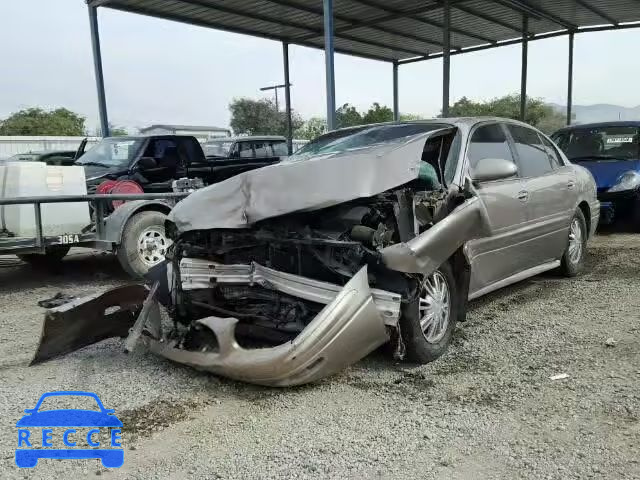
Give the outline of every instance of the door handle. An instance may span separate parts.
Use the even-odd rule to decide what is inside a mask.
[[[517,196],[520,201],[525,202],[528,200],[528,192],[524,190],[523,190],[519,192]]]
[[[575,181],[571,180],[570,179],[567,183],[567,188],[569,189],[573,189],[575,186]]]

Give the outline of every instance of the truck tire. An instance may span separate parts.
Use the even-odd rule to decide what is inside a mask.
[[[57,266],[67,254],[70,250],[70,246],[52,246],[48,247],[47,246],[44,254],[18,254],[17,256],[23,261],[38,269],[48,269]]]
[[[400,320],[401,333],[406,347],[407,360],[422,364],[432,362],[445,353],[451,341],[453,332],[458,318],[460,306],[458,288],[451,265],[448,261],[439,267],[434,273],[425,279],[420,287],[417,298],[403,305]]]
[[[132,216],[125,225],[120,243],[117,249],[117,257],[123,269],[134,278],[143,278],[150,268],[161,263],[171,242],[166,238],[164,223],[166,219],[166,214],[156,211],[142,211]]]

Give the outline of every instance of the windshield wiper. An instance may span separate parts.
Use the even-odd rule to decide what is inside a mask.
[[[593,155],[588,155],[573,157],[569,158],[570,161],[593,160],[612,160],[625,159],[621,157],[617,157],[610,155],[599,154],[595,154]]]
[[[89,166],[99,166],[107,168],[111,167],[110,166],[110,165],[102,163],[97,162],[93,162],[89,161],[91,162],[76,162],[76,165]]]

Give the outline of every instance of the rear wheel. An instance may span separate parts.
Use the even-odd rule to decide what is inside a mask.
[[[578,208],[573,217],[570,224],[567,246],[561,260],[560,272],[565,276],[569,277],[573,277],[577,275],[583,270],[588,234],[586,226],[586,222],[582,210]]]
[[[120,263],[124,270],[134,278],[141,278],[153,267],[164,261],[166,252],[171,242],[166,236],[164,225],[166,215],[157,211],[144,211],[136,214],[126,223],[117,254]]]
[[[417,298],[403,306],[400,324],[403,340],[406,346],[407,358],[411,361],[419,363],[427,363],[435,360],[445,353],[451,340],[459,312],[458,289],[450,263],[445,263],[429,276],[422,280],[418,288],[419,292]]]
[[[70,246],[55,246],[46,247],[44,254],[19,254],[18,257],[23,261],[30,264],[35,268],[43,268],[41,269],[51,268],[57,266],[67,254],[70,250]]]

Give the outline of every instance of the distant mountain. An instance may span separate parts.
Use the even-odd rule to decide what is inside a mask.
[[[573,105],[572,110],[575,116],[575,123],[588,123],[604,121],[627,120],[640,120],[640,105],[635,107],[625,107],[617,105],[607,104],[596,104],[592,105]],[[549,103],[550,106],[562,113],[566,113],[566,106],[553,103]]]

